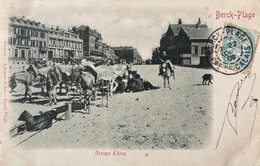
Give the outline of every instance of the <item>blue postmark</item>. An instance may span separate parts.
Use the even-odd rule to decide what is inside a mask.
[[[222,28],[217,29],[209,36],[209,41],[206,45],[207,49],[207,54],[208,60],[211,66],[217,71],[224,74],[229,75],[236,74],[241,72],[245,73],[249,73],[250,71],[251,64],[253,57],[255,47],[255,43],[254,36],[250,31],[233,26],[227,25]]]

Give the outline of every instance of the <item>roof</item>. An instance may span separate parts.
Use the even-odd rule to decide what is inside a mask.
[[[82,25],[76,28],[77,33],[78,31],[82,31],[86,30],[87,26],[88,27],[89,35],[90,34],[94,36],[102,39],[102,37],[100,33],[99,33],[94,29],[89,28],[90,27],[86,25],[86,26],[84,25]]]
[[[132,49],[130,50],[134,49],[132,46],[122,46],[118,47],[110,47],[114,50],[123,50]]]
[[[32,21],[28,19],[27,20],[24,16],[20,17],[14,16],[12,16],[9,18],[11,23],[14,23],[20,25],[34,27],[42,29],[45,29],[45,24],[41,24],[40,22]]]
[[[196,24],[171,24],[169,25],[172,30],[173,31],[175,36],[177,36],[179,33],[181,29],[181,28],[188,27],[192,28],[196,28]],[[208,28],[206,24],[202,24],[198,27],[201,28]]]
[[[99,33],[94,29],[89,29],[89,34],[90,34],[101,39],[102,39],[102,37],[100,33]]]
[[[63,28],[59,28],[58,30],[62,32],[67,32],[69,31]]]
[[[165,37],[166,35],[166,33],[164,33],[161,37],[161,39]]]
[[[55,30],[50,27],[46,27],[47,30],[49,31],[53,31]]]
[[[210,35],[212,31],[212,29],[208,28],[204,28],[188,27],[182,27],[182,28],[186,34],[187,34],[190,39],[208,39],[208,38]]]
[[[76,28],[77,31],[81,30],[85,30],[86,26],[84,25],[82,25]]]

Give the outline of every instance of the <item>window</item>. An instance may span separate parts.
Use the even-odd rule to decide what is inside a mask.
[[[192,46],[192,54],[198,54],[198,46]]]
[[[22,29],[21,30],[21,35],[26,35],[26,30]]]
[[[15,57],[18,57],[18,49],[15,49]]]
[[[201,47],[201,54],[204,54],[206,49],[204,48],[206,47]]]
[[[21,39],[21,45],[25,46],[26,44],[26,39]]]
[[[25,58],[25,50],[21,50],[21,54],[22,58]]]
[[[31,46],[31,41],[29,39],[28,44],[28,46]]]
[[[32,35],[32,31],[28,30],[27,35],[30,36]]]
[[[45,38],[45,33],[41,32],[41,38]]]
[[[20,45],[21,45],[21,39],[19,38],[17,38],[17,44]]]
[[[33,37],[38,37],[38,32],[37,31],[33,31]]]
[[[12,44],[12,38],[8,38],[8,42],[11,46]]]
[[[30,59],[31,55],[31,50],[28,50],[28,56]]]
[[[18,28],[14,28],[14,34],[18,34],[19,32]]]
[[[18,44],[16,43],[17,41],[17,39],[15,38],[11,39],[13,40],[12,44],[14,45]]]
[[[34,47],[38,47],[38,41],[36,41],[32,40],[32,46]]]
[[[198,54],[198,46],[195,46],[195,54]]]

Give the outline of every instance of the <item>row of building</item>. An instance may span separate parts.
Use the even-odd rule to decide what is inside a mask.
[[[124,63],[124,62],[128,63],[141,64],[142,62],[142,58],[138,52],[137,49],[131,46],[121,46],[119,47],[112,47],[112,48],[114,51],[117,57],[119,58],[120,62],[120,63]]]
[[[160,47],[153,50],[153,56],[152,58],[154,63],[159,62],[159,57],[162,59],[171,59],[172,62],[176,64],[191,65],[195,65],[206,66],[208,65],[205,53],[206,49],[205,46],[211,33],[212,33],[212,29],[205,24],[201,24],[200,17],[197,23],[193,24],[183,24],[181,19],[178,20],[178,24],[169,24],[167,31],[162,35],[160,42]]]
[[[52,61],[56,63],[63,63],[67,59],[69,51],[72,51],[75,59],[79,60],[84,58],[100,59],[105,58],[109,58],[116,61],[125,61],[129,63],[137,63],[141,60],[140,56],[135,48],[131,47],[111,47],[105,43],[103,41],[101,34],[94,29],[92,29],[88,26],[80,25],[82,26],[76,27],[76,26],[66,30],[58,26],[54,27],[55,26],[48,27],[41,23],[27,19],[23,16],[24,17],[11,17],[9,25],[9,40],[8,38],[9,46],[9,60],[14,64],[25,61],[43,60],[47,60]],[[122,50],[127,49],[127,53],[131,52],[132,54],[123,55],[119,53],[117,57],[118,49]]]

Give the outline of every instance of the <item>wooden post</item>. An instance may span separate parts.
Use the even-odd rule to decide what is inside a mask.
[[[67,112],[66,110],[65,117],[66,121],[70,121],[71,117],[72,107],[72,102],[67,103],[68,105]]]

